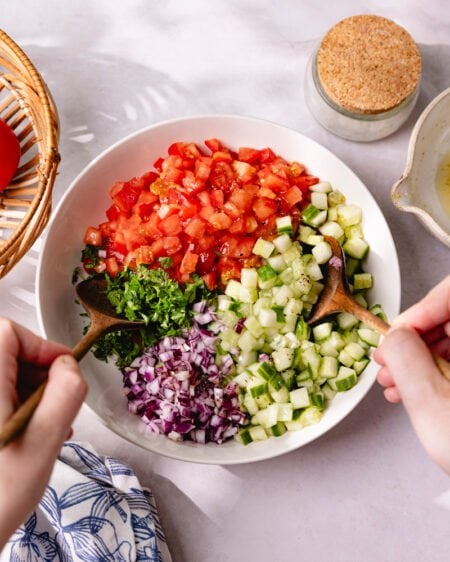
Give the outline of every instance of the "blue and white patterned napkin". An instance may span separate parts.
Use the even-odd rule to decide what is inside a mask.
[[[131,468],[122,462],[112,458],[99,456],[89,445],[66,442],[57,461],[48,487],[36,510],[11,538],[0,556],[1,562],[58,562],[128,562],[132,561],[171,562],[171,558],[159,520],[153,495],[149,490],[143,489]]]

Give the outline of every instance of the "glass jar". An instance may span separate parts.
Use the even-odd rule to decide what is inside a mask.
[[[351,17],[341,21],[328,32],[309,60],[305,83],[305,97],[308,108],[319,123],[331,132],[346,139],[357,141],[371,141],[381,139],[395,132],[407,119],[415,106],[420,91],[421,59],[417,45],[405,30],[390,20],[378,16],[363,15]]]

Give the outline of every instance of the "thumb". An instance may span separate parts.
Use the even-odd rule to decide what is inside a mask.
[[[61,355],[55,359],[50,368],[47,385],[40,403],[31,419],[24,437],[32,447],[39,446],[40,450],[44,455],[56,456],[69,431],[86,395],[87,387],[83,379],[77,361],[70,355]]]
[[[425,410],[430,412],[433,408],[433,403],[440,394],[439,390],[442,384],[448,385],[447,381],[443,378],[436,365],[429,349],[415,330],[405,325],[399,325],[392,328],[385,337],[382,344],[383,352],[383,358],[394,380],[405,407],[412,418]]]

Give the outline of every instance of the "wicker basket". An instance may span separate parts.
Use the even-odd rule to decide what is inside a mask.
[[[10,270],[30,248],[47,223],[51,209],[51,194],[59,161],[58,145],[59,123],[56,109],[45,83],[29,59],[7,34],[0,29],[0,118],[7,122],[14,131],[21,145],[21,158],[19,168],[10,184],[0,195],[0,279]]]

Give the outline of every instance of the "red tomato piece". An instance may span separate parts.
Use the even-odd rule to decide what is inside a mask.
[[[17,170],[21,155],[21,150],[19,142],[11,127],[4,121],[0,119],[0,192],[9,184]]]
[[[297,204],[302,201],[303,197],[303,193],[302,192],[297,186],[292,186],[287,192],[283,194],[283,197],[286,201],[290,207],[291,207]]]
[[[208,250],[200,253],[196,268],[197,272],[201,275],[204,275],[211,271],[214,265],[217,256],[213,250]]]
[[[246,162],[242,162],[238,160],[235,160],[232,165],[235,172],[238,180],[242,183],[249,183],[254,177],[256,173],[256,168],[255,168]]]
[[[182,249],[182,244],[180,238],[177,236],[168,236],[162,239],[163,243],[163,247],[169,256],[176,253]]]
[[[85,233],[84,239],[84,243],[88,245],[97,246],[101,246],[103,241],[102,239],[102,235],[100,230],[94,227],[88,227]]]
[[[237,188],[232,190],[229,201],[233,204],[242,212],[246,212],[251,208],[254,197],[254,195],[250,190],[242,188]]]
[[[260,151],[252,148],[244,147],[240,147],[238,151],[238,157],[239,161],[241,161],[249,163],[249,164],[253,164],[259,161],[260,157]]]
[[[195,163],[195,176],[199,179],[205,181],[208,179],[211,172],[212,163],[212,159],[209,157],[202,157],[197,159]]]
[[[106,210],[106,215],[109,221],[115,221],[119,216],[121,212],[120,208],[115,204],[113,204]]]
[[[147,245],[143,245],[141,246],[135,250],[135,253],[136,265],[146,264],[150,264],[154,261],[154,257],[152,251],[151,246]]]
[[[206,227],[206,223],[199,217],[195,217],[184,227],[184,231],[189,237],[194,238],[200,238],[204,235]]]
[[[176,236],[182,231],[181,222],[179,215],[174,214],[168,216],[159,222],[158,227],[161,233],[165,236]]]
[[[125,183],[120,191],[117,192],[113,197],[113,201],[121,210],[125,212],[129,212],[132,208],[138,199],[140,193],[140,189],[129,184],[130,183]]]
[[[273,200],[265,197],[261,197],[256,199],[252,207],[253,211],[258,219],[263,221],[272,215],[276,213],[278,207],[277,202]]]
[[[232,223],[232,219],[226,214],[222,212],[215,212],[208,219],[214,228],[218,230],[222,230],[229,229]]]
[[[216,152],[221,150],[223,146],[221,142],[217,139],[213,138],[204,141],[205,145],[213,152]]]
[[[214,207],[219,208],[221,208],[224,204],[224,195],[223,191],[219,190],[212,190],[210,195],[211,203]]]
[[[117,260],[115,256],[113,256],[105,259],[105,264],[107,273],[112,277],[115,277],[120,270],[120,268]]]
[[[195,271],[196,267],[199,257],[199,255],[188,250],[184,255],[180,265],[179,270],[182,275],[187,274],[193,273]]]

